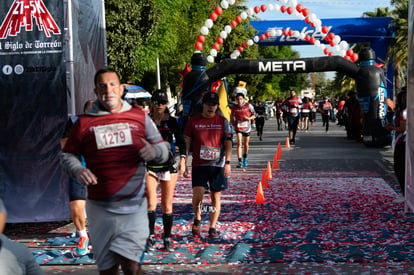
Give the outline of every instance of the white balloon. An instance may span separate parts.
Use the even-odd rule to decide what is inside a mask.
[[[341,40],[341,39],[339,35],[335,35],[334,40],[333,38],[333,42],[336,44],[339,44]]]
[[[240,51],[236,50],[235,49],[234,53],[237,57],[240,56]]]
[[[292,36],[295,37],[299,37],[300,33],[298,31],[294,31]]]
[[[210,51],[210,55],[215,57],[216,55],[217,57],[217,50],[215,49],[211,49]]]
[[[258,43],[260,40],[259,36],[256,35],[256,37],[255,35],[253,39],[255,43]]]
[[[319,19],[316,19],[314,23],[315,26],[317,27],[321,27],[322,23],[323,22]]]
[[[243,11],[240,15],[243,20],[247,19],[248,16],[246,12]]]
[[[288,0],[281,0],[282,5],[283,4],[286,4]]]
[[[276,12],[280,11],[280,5],[276,4],[274,6],[275,13]]]
[[[335,52],[340,52],[341,49],[339,45],[335,45],[333,48]]]
[[[317,20],[316,14],[312,13],[309,15],[309,18],[310,22],[313,22],[311,23],[315,22],[316,18]]]
[[[225,31],[221,31],[220,33],[220,37],[222,37],[224,39],[228,38],[227,37],[227,32]]]
[[[302,14],[300,13],[295,9],[294,8],[293,14],[294,16],[300,18]]]
[[[317,39],[314,43],[315,46],[318,47],[320,46],[320,41],[318,40]]]
[[[270,32],[270,33],[272,37],[276,36],[276,30],[274,29],[273,28]]]
[[[339,45],[341,48],[341,49],[346,50],[348,47],[348,43],[347,42],[343,40],[344,41],[341,41]]]
[[[346,50],[341,50],[339,53],[340,56],[344,57],[346,54]]]
[[[326,47],[326,45],[321,43],[320,44],[319,48],[323,51]]]
[[[212,28],[214,24],[213,20],[209,19],[207,19],[205,23],[205,26],[210,29],[211,28]]]
[[[274,5],[272,4],[268,4],[268,9],[269,11],[273,11],[274,9]]]
[[[210,55],[207,57],[207,61],[210,63],[214,63],[214,57]]]
[[[304,35],[306,34],[301,32],[299,35],[299,39],[302,40],[304,40],[306,35]]]
[[[247,42],[248,46],[250,46],[254,45],[254,41],[251,39],[250,38]]]
[[[255,13],[254,12],[253,8],[249,8],[247,12],[249,16],[251,16]]]
[[[230,53],[230,58],[233,59],[237,59],[237,57],[233,52],[231,55]]]
[[[204,35],[208,35],[209,31],[209,29],[205,26],[203,26],[202,28],[201,26],[200,33]]]
[[[297,1],[295,0],[291,0],[290,5],[291,7],[296,8],[297,4]]]
[[[233,28],[229,25],[226,25],[224,29],[227,33],[231,33],[232,29]]]
[[[235,2],[235,0],[228,0],[229,5],[233,5]]]
[[[228,1],[224,0],[222,0],[220,4],[220,5],[223,9],[227,9],[229,6],[229,5]]]

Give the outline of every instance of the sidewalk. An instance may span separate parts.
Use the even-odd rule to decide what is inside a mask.
[[[411,215],[404,215],[403,204],[392,204],[392,200],[398,197],[398,184],[393,173],[391,148],[367,148],[363,144],[347,140],[344,128],[331,123],[329,133],[325,133],[318,116],[318,121],[307,132],[298,131],[295,145],[287,148],[286,143],[287,131],[277,131],[275,119],[266,120],[263,141],[259,141],[256,132],[252,132],[249,155],[249,167],[237,170],[235,146],[233,151],[232,172],[228,192],[224,193],[220,229],[224,240],[217,242],[204,241],[198,242],[188,236],[192,220],[191,205],[191,182],[182,178],[177,185],[175,203],[175,252],[171,255],[162,252],[146,255],[143,268],[145,274],[360,274],[393,274],[414,273],[412,249],[414,237],[414,223]],[[273,170],[273,178],[269,180],[270,189],[264,189],[265,204],[255,204],[256,185],[268,163],[272,163],[280,142],[282,149],[282,159],[278,162],[279,170]],[[69,273],[82,275],[99,273],[94,265],[43,265],[42,269],[48,274]],[[162,223],[157,220],[157,229]],[[67,225],[63,231],[69,231]]]

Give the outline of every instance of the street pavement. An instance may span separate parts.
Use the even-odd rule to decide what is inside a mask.
[[[244,172],[256,172],[266,167],[266,163],[271,162],[280,143],[282,150],[282,158],[279,162],[279,171],[288,171],[320,173],[333,172],[368,171],[376,173],[398,193],[400,192],[393,172],[392,153],[390,146],[383,148],[369,148],[355,141],[347,140],[344,128],[331,122],[330,130],[326,133],[319,116],[314,126],[310,126],[308,132],[298,130],[295,145],[286,146],[287,130],[277,131],[276,122],[274,118],[265,121],[263,140],[259,140],[255,131],[252,131],[249,155],[249,165]],[[184,263],[176,264],[147,264],[143,266],[144,274],[380,274],[407,274],[414,273],[414,268],[411,262],[397,263],[380,261],[372,263],[303,262],[244,264],[237,263],[209,264],[188,264]],[[79,275],[92,274],[99,274],[95,265],[43,265],[42,268],[46,274],[56,274],[67,273]],[[243,177],[243,172],[234,167],[237,162],[235,145],[233,151],[232,163],[233,177]],[[400,211],[405,211],[402,206]]]

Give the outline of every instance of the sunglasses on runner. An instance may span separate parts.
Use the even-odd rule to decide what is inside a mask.
[[[157,101],[159,100],[154,100],[153,103],[155,105],[163,105],[167,104],[167,101],[161,101],[163,100]]]

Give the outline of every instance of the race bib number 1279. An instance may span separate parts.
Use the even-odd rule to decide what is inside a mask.
[[[130,129],[128,123],[118,123],[116,124],[112,124],[101,126],[94,127],[95,137],[98,149],[102,149],[114,147],[124,146],[132,144],[132,138]]]

